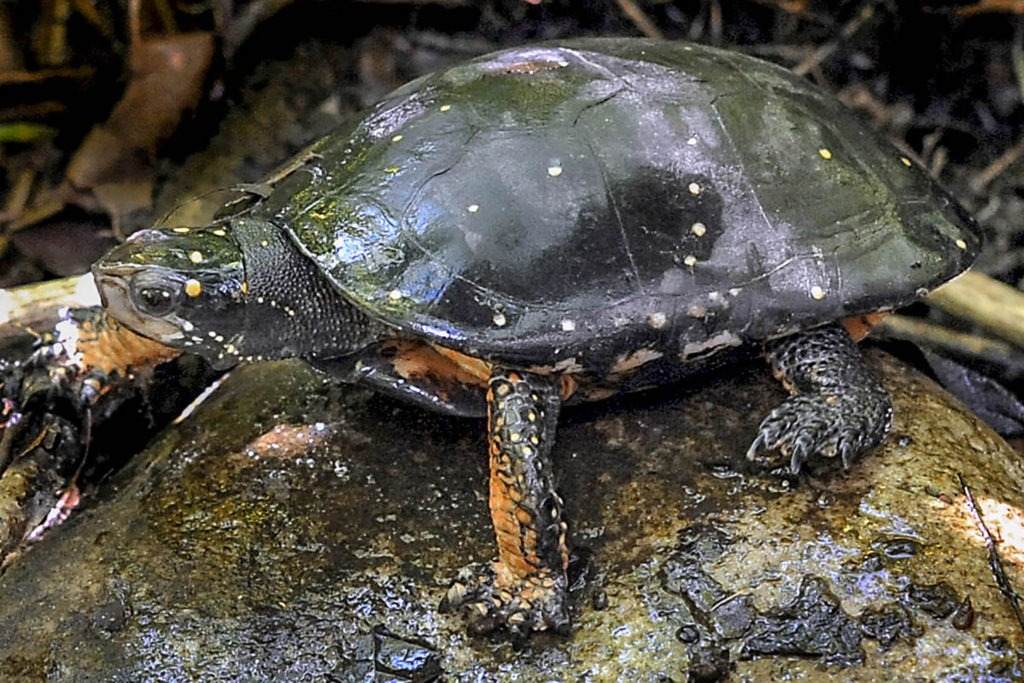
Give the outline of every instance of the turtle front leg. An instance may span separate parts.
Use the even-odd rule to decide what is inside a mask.
[[[775,374],[793,395],[773,410],[761,423],[758,434],[747,452],[748,459],[757,460],[762,453],[778,449],[790,458],[790,468],[795,475],[811,456],[840,457],[843,467],[848,467],[856,456],[881,442],[890,427],[892,406],[888,393],[871,371],[848,333],[839,325],[830,325],[780,339],[768,345],[767,356]]]
[[[535,630],[553,629],[564,632],[568,628],[566,571],[568,558],[562,500],[556,492],[550,452],[554,440],[561,401],[559,382],[554,378],[495,368],[490,376],[487,396],[490,467],[490,509],[498,547],[498,559],[483,575],[453,584],[442,606],[449,608],[461,605],[467,608],[471,630],[487,633],[504,624],[518,637]]]

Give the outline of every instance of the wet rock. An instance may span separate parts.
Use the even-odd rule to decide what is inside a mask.
[[[888,604],[880,607],[867,609],[859,616],[858,620],[862,631],[865,636],[878,642],[878,647],[883,650],[888,650],[901,639],[912,641],[924,633],[924,629],[915,623],[907,610],[898,604]]]
[[[367,638],[365,652],[358,652],[356,658],[346,660],[337,670],[334,677],[338,680],[383,680],[395,682],[426,683],[438,680],[442,673],[439,654],[436,648],[427,642],[403,637],[389,632],[382,628],[375,628]]]
[[[187,420],[169,428],[71,519],[18,559],[0,579],[0,680],[492,681],[953,680],[1014,681],[1024,677],[1022,630],[989,567],[988,552],[959,480],[968,483],[1014,587],[1023,586],[1024,467],[1002,441],[921,376],[875,356],[895,397],[895,426],[887,442],[846,471],[824,462],[790,487],[748,468],[742,457],[762,415],[784,395],[759,366],[710,382],[565,411],[556,450],[573,543],[590,555],[585,582],[572,596],[574,627],[568,638],[539,633],[520,651],[505,637],[470,638],[460,617],[435,610],[460,567],[489,559],[494,551],[486,508],[487,466],[483,422],[438,417],[358,389],[338,387],[295,361],[240,368]]]
[[[808,576],[801,582],[797,597],[792,603],[758,616],[745,631],[741,653],[745,658],[760,655],[791,655],[820,658],[823,663],[847,665],[860,663],[864,657],[861,645],[861,632],[853,618],[844,611],[837,597],[831,593],[822,579]]]
[[[941,582],[931,585],[922,585],[915,583],[910,583],[907,587],[903,597],[906,604],[916,608],[922,612],[937,619],[944,619],[952,615],[959,607],[961,600],[954,588],[946,582]]]

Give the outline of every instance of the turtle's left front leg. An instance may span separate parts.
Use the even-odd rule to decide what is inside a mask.
[[[775,374],[793,395],[772,411],[765,419],[747,453],[749,459],[756,459],[764,452],[778,449],[790,457],[790,470],[795,474],[811,456],[839,457],[844,467],[848,467],[856,456],[881,442],[891,424],[892,406],[888,393],[870,369],[850,336],[842,326],[834,324],[789,336],[772,342],[767,349],[767,355]]]
[[[466,605],[468,609],[471,629],[488,632],[504,624],[517,636],[536,630],[553,629],[563,631],[568,628],[566,568],[569,562],[562,501],[556,492],[550,452],[554,440],[561,401],[560,384],[556,378],[496,368],[490,376],[487,398],[490,469],[490,510],[498,546],[498,559],[484,576],[475,577],[474,587],[457,582],[449,591],[445,606]]]

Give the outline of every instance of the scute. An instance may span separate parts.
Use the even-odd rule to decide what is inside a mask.
[[[738,54],[701,46],[630,39],[590,39],[503,51],[412,82],[382,101],[360,123],[315,145],[307,171],[287,178],[265,205],[348,298],[385,322],[474,355],[524,363],[550,363],[566,358],[612,358],[634,348],[714,350],[719,340],[758,341],[837,319],[907,303],[968,267],[980,243],[972,222],[929,178],[828,95],[781,68]]]

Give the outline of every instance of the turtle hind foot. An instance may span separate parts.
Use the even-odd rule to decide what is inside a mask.
[[[812,393],[792,396],[778,406],[762,421],[756,437],[747,451],[747,459],[757,462],[766,462],[765,454],[777,450],[788,456],[791,473],[797,474],[811,457],[839,458],[844,468],[848,468],[859,454],[879,444],[884,438],[890,426],[892,410],[891,400],[883,389],[874,387],[860,388],[846,387],[835,393]]]
[[[747,452],[747,459],[764,462],[761,454],[777,450],[788,456],[791,473],[797,474],[811,457],[838,458],[846,469],[861,452],[880,444],[891,424],[892,404],[888,393],[868,366],[847,331],[840,324],[831,324],[780,338],[767,345],[766,352],[774,373],[793,395],[771,411],[761,424],[757,435]]]
[[[514,639],[521,642],[533,632],[550,630],[561,635],[568,634],[570,624],[567,605],[567,581],[565,575],[557,576],[534,575],[525,579],[512,579],[509,572],[497,561],[481,569],[466,568],[450,586],[439,607],[441,612],[462,611],[466,618],[469,631],[477,635],[489,634],[503,627],[507,628]]]

